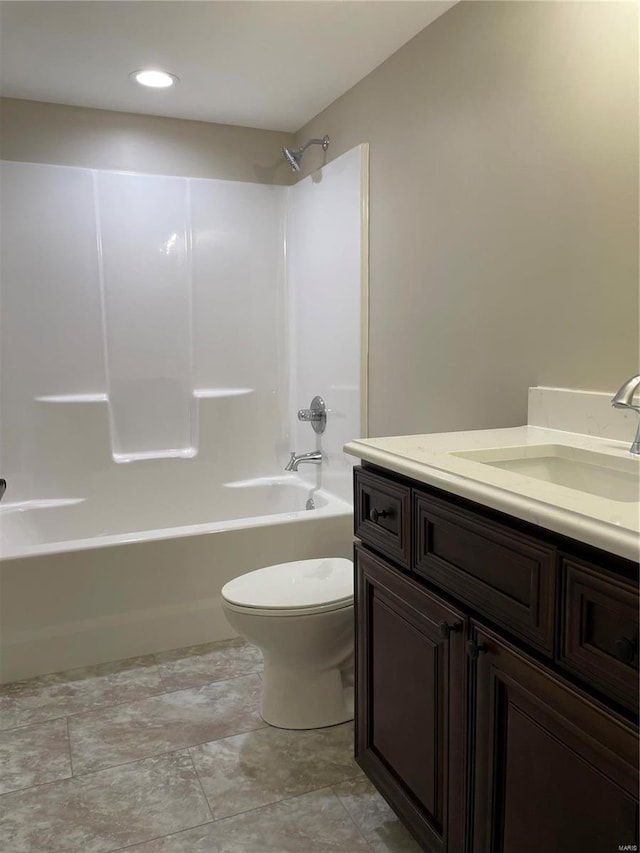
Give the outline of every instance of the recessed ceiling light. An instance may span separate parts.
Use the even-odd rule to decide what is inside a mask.
[[[164,71],[147,69],[148,70],[140,70],[132,72],[129,77],[141,85],[153,88],[166,88],[171,86],[178,82],[179,78],[174,75]]]

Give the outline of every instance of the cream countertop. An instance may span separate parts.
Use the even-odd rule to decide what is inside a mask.
[[[542,527],[637,562],[640,555],[640,460],[638,458],[639,502],[617,501],[498,468],[451,454],[465,451],[545,445],[562,445],[606,454],[625,459],[629,457],[629,442],[533,426],[523,426],[513,428],[428,434],[353,440],[344,446],[345,452],[363,460]]]

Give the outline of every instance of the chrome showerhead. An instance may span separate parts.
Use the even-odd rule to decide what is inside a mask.
[[[284,147],[282,149],[282,154],[284,158],[289,164],[294,172],[300,172],[300,166],[298,158],[302,156],[302,153],[300,149],[291,149]]]
[[[313,144],[318,144],[322,146],[323,151],[327,151],[329,144],[329,138],[327,134],[321,139],[311,139],[304,145],[296,149],[282,148],[282,154],[284,158],[289,164],[294,172],[300,172],[300,162],[306,148]]]

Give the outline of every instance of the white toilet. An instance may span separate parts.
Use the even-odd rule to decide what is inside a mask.
[[[225,584],[221,591],[223,608],[230,623],[242,636],[262,650],[264,657],[263,688],[261,714],[264,720],[273,726],[290,729],[309,729],[334,725],[353,719],[353,665],[354,631],[353,563],[345,558],[325,558],[286,563],[262,568],[240,576]]]

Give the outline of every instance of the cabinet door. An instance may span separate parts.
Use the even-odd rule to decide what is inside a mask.
[[[428,851],[456,853],[464,848],[465,692],[464,618],[462,614],[364,549],[356,547],[356,757],[362,768]]]
[[[637,729],[579,692],[487,630],[477,628],[477,641],[480,652],[477,660],[473,798],[474,808],[472,853],[552,853],[604,853],[637,844],[638,808]]]

